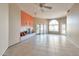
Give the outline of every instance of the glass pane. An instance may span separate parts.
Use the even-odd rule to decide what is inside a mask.
[[[43,30],[43,25],[41,24],[40,28],[41,26],[41,30]]]
[[[49,31],[58,31],[58,25],[54,25],[53,27],[53,25],[49,25]]]
[[[50,25],[58,24],[58,21],[56,20],[51,20],[49,24]]]
[[[49,27],[49,31],[53,31],[54,30],[53,26],[50,25]]]
[[[37,25],[36,26],[36,33],[41,33],[39,34],[43,33],[47,33],[47,25],[45,24],[39,24]]]
[[[59,25],[57,20],[51,20],[49,23],[49,31],[59,31]]]
[[[65,28],[66,30],[65,24],[62,24],[62,34],[65,34],[66,32],[66,31]]]
[[[47,25],[44,24],[44,33],[47,33]]]
[[[54,27],[54,31],[58,31],[58,25],[55,25]]]
[[[39,33],[40,25],[36,25],[36,33]]]
[[[41,31],[40,29],[40,33],[43,33],[43,24],[41,24],[40,27]]]

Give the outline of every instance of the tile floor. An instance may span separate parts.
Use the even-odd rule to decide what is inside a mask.
[[[4,52],[4,56],[79,56],[79,48],[76,47],[70,40],[66,39],[66,36],[62,35],[53,35],[47,34],[49,35],[45,34],[43,35],[37,35],[27,40],[22,42],[7,49],[5,53]]]

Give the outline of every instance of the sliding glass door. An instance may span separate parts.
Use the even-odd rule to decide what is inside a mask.
[[[39,34],[43,34],[47,33],[47,25],[45,24],[37,24],[36,27],[36,33]]]
[[[62,34],[66,34],[66,25],[64,24],[63,23],[61,29],[62,31],[61,32]]]
[[[40,25],[38,25],[40,24],[36,25],[36,33],[39,34],[40,32]]]

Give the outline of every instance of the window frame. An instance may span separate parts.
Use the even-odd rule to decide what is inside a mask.
[[[56,32],[60,31],[59,30],[59,22],[56,20],[53,20],[49,21],[49,30],[49,31]],[[58,27],[57,30],[50,30],[50,26],[53,28],[55,28],[55,26]],[[50,22],[52,22],[55,21],[58,23],[54,24],[55,23],[50,24]]]

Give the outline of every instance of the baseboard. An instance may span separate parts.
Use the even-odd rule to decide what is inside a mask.
[[[9,47],[7,47],[1,56],[4,56],[4,54],[8,48]]]

